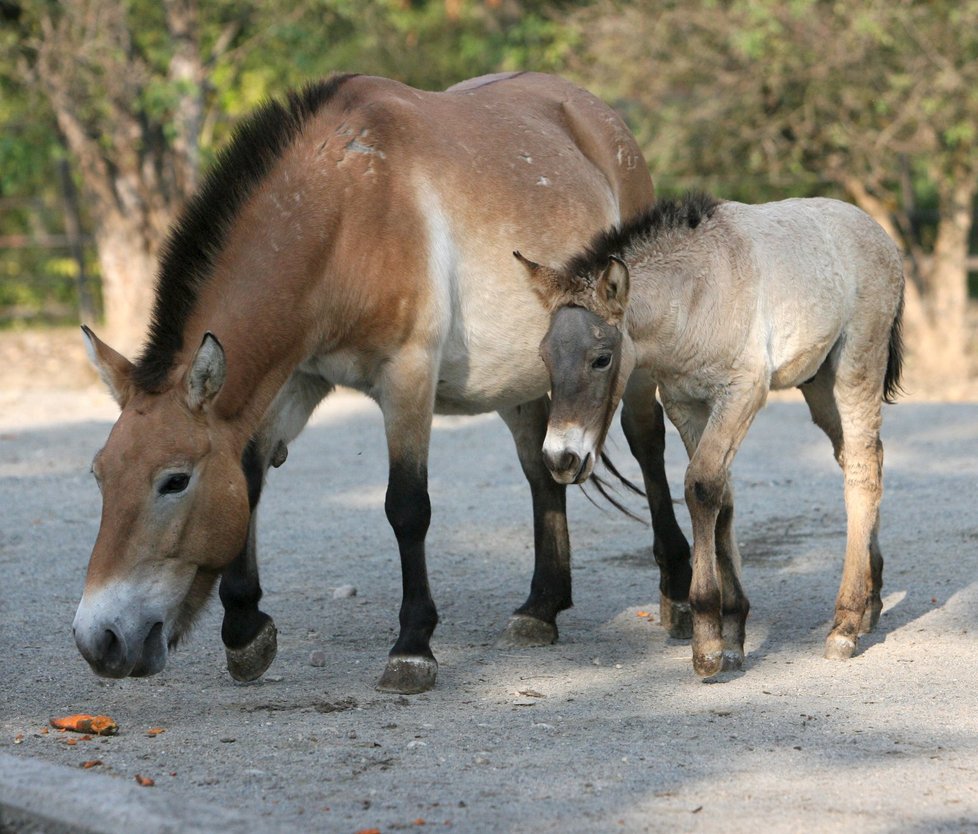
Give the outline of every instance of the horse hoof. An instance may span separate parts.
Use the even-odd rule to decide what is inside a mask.
[[[497,641],[497,648],[526,648],[543,646],[553,644],[558,639],[558,633],[556,625],[527,615],[515,614],[510,619],[505,630]]]
[[[252,641],[244,647],[236,649],[225,647],[228,671],[235,680],[243,682],[253,681],[257,679],[266,671],[273,661],[277,652],[277,630],[273,621],[270,617],[264,624]]]
[[[846,660],[852,657],[856,649],[856,644],[855,640],[845,636],[837,634],[830,634],[826,641],[824,656],[826,659],[837,660]]]
[[[389,658],[385,671],[376,686],[377,691],[402,694],[418,694],[434,688],[438,668],[437,661],[432,657],[398,656]]]
[[[724,670],[724,653],[720,651],[705,653],[693,653],[693,664],[695,673],[702,678],[707,678],[716,675]]]
[[[667,631],[670,637],[676,639],[691,639],[693,631],[692,611],[688,601],[676,602],[663,595],[660,598],[660,618],[662,625]]]
[[[722,658],[721,671],[736,671],[742,668],[744,661],[744,655],[742,650],[730,649],[725,649],[722,654]]]

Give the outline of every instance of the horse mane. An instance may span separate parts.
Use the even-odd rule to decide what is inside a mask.
[[[285,101],[268,100],[236,127],[231,140],[219,153],[202,185],[186,205],[163,246],[156,286],[154,307],[148,342],[134,368],[133,383],[146,392],[158,390],[164,385],[176,354],[182,349],[182,333],[202,288],[211,275],[216,257],[238,212],[282,154],[296,138],[310,119],[331,99],[352,74],[339,74],[288,93]]]
[[[643,243],[654,240],[658,235],[669,230],[694,229],[705,219],[709,219],[722,201],[703,191],[689,191],[679,198],[671,199],[659,199],[627,220],[598,233],[583,250],[568,261],[561,270],[564,276],[590,284],[596,275],[606,267],[611,257],[622,257],[623,253]]]

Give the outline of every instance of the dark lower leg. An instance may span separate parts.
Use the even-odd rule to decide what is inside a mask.
[[[645,402],[642,411],[626,401],[622,416],[622,426],[632,454],[640,464],[650,508],[653,531],[653,554],[660,571],[660,613],[663,626],[673,638],[688,639],[693,631],[688,599],[692,574],[689,545],[676,519],[664,464],[665,427],[662,409],[654,399],[653,392],[651,405]]]
[[[746,622],[750,606],[740,580],[740,557],[737,548],[733,526],[733,498],[728,486],[716,525],[716,542],[717,562],[721,595],[723,651],[723,669],[739,669],[743,663]]]
[[[427,474],[425,464],[399,461],[391,464],[385,511],[397,539],[402,571],[402,603],[399,616],[400,630],[384,674],[378,684],[378,689],[407,693],[426,691],[434,685],[437,666],[429,644],[437,622],[437,611],[430,592],[425,559],[425,538],[430,522],[430,503],[427,490]]]
[[[259,456],[256,443],[252,442],[246,447],[242,463],[248,486],[251,517],[247,539],[242,551],[221,575],[219,594],[224,610],[222,629],[222,640],[225,644],[229,671],[237,680],[253,680],[263,674],[274,658],[276,651],[275,627],[271,617],[259,610],[258,604],[262,596],[258,572],[256,546],[256,511],[264,479],[265,467]]]
[[[554,481],[544,463],[541,451],[546,431],[548,408],[546,397],[501,413],[514,438],[522,468],[531,490],[534,528],[534,570],[529,594],[525,603],[516,610],[500,640],[503,646],[524,647],[551,644],[557,639],[556,617],[559,612],[572,606],[571,554],[566,516],[566,487]]]

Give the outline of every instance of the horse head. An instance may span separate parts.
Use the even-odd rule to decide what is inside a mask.
[[[635,350],[624,326],[629,290],[629,270],[619,258],[610,258],[605,266],[595,274],[583,275],[542,266],[514,253],[527,268],[535,289],[551,312],[549,328],[540,345],[540,353],[549,373],[551,385],[551,409],[543,451],[545,463],[556,481],[567,484],[584,482],[591,474],[635,363]]]
[[[140,389],[133,380],[134,365],[84,328],[90,357],[122,410],[103,448],[96,455],[91,468],[101,490],[103,505],[100,527],[88,567],[84,591],[72,626],[77,646],[96,673],[108,677],[143,676],[163,670],[169,649],[175,645],[203,606],[221,572],[244,546],[250,517],[247,486],[241,463],[241,441],[214,411],[227,372],[224,351],[216,338],[208,332],[187,367],[176,371],[165,389],[150,392]]]

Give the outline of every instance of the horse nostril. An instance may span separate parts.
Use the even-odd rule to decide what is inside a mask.
[[[97,647],[97,650],[103,664],[107,667],[111,667],[120,666],[125,659],[125,645],[116,631],[112,628],[108,628],[103,631]]]
[[[560,457],[558,463],[559,470],[565,472],[578,472],[580,469],[580,457],[574,451],[566,450]]]

